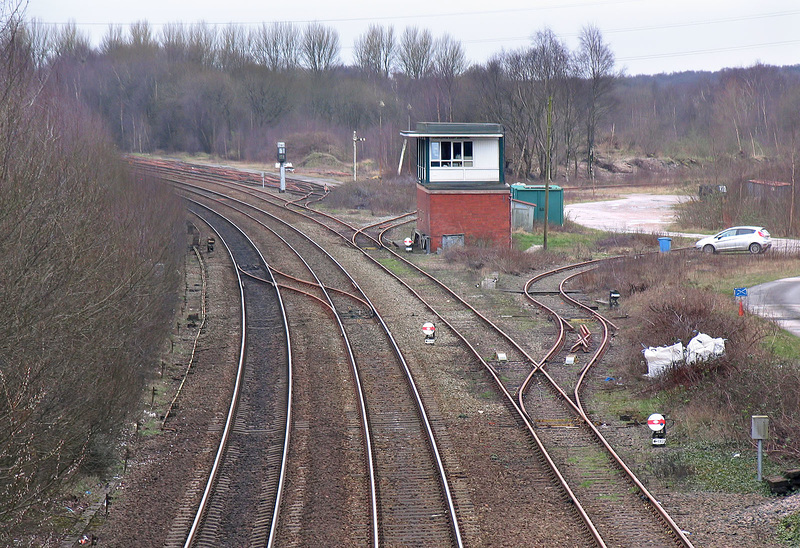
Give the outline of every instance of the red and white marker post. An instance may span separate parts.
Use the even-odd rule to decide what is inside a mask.
[[[435,340],[435,328],[434,324],[430,322],[425,322],[422,327],[423,334],[425,335],[425,344],[434,344]]]
[[[665,445],[666,441],[666,421],[663,415],[657,413],[653,413],[648,418],[647,422],[648,426],[652,431],[652,445]]]

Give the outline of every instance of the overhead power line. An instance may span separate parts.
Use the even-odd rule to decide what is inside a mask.
[[[632,56],[617,58],[617,61],[629,61],[655,59],[686,56],[742,50],[752,49],[764,47],[774,47],[800,43],[800,39],[794,40],[754,44],[707,49],[692,50],[688,51],[663,53],[659,54],[650,54],[638,56]]]

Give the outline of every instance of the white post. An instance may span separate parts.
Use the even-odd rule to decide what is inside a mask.
[[[279,163],[280,171],[280,181],[279,192],[284,194],[285,190],[285,174],[286,152],[285,142],[277,142],[277,159]]]
[[[757,450],[758,451],[757,458],[758,478],[758,482],[762,482],[762,446],[763,440],[758,439]]]
[[[356,182],[357,178],[357,135],[355,129],[353,132],[353,181]]]
[[[357,133],[354,129],[353,134],[353,181],[355,182],[357,179],[357,142],[363,142],[366,138],[357,138]]]
[[[398,176],[401,175],[402,166],[407,145],[407,139],[404,139],[402,148],[401,150],[400,159],[397,172]]]

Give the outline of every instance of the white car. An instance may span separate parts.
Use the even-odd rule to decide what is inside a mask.
[[[750,226],[739,226],[726,229],[713,236],[703,238],[696,242],[695,248],[707,253],[714,253],[726,251],[748,251],[753,254],[762,253],[771,247],[772,243],[770,234],[764,227]]]

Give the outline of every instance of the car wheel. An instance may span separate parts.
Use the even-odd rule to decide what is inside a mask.
[[[748,249],[751,254],[756,254],[760,253],[762,249],[760,245],[759,244],[754,242],[749,245]]]
[[[715,249],[713,245],[709,244],[706,244],[702,249],[703,252],[706,253],[710,254],[715,253]]]

